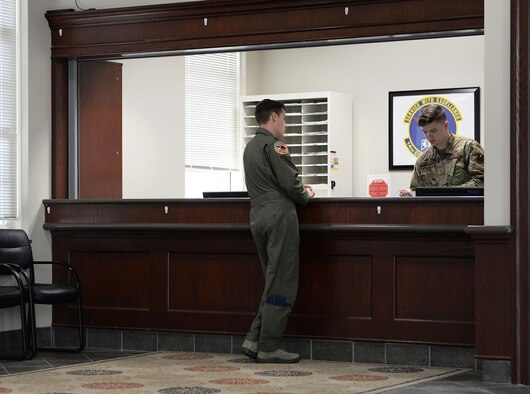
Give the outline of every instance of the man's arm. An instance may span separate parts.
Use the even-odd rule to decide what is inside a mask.
[[[467,169],[470,176],[470,180],[459,186],[470,187],[484,187],[484,150],[478,142],[474,141],[472,142],[470,150],[466,154],[466,161],[468,164]]]
[[[415,165],[413,173],[411,178],[410,185],[410,189],[413,190],[414,190],[418,187],[423,186],[419,176],[419,174],[417,170],[417,166]]]
[[[306,205],[309,199],[309,195],[301,180],[297,177],[299,173],[295,166],[292,162],[288,154],[278,153],[269,144],[267,148],[271,166],[279,185],[294,202],[301,205]]]

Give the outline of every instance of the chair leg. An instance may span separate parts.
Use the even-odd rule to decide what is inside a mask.
[[[28,348],[29,340],[29,336],[26,313],[25,302],[22,298],[20,305],[21,321],[22,338],[23,346],[22,360],[29,356],[29,346]]]
[[[27,321],[25,302],[22,300],[19,306],[20,312],[21,331],[22,343],[22,350],[19,352],[7,352],[0,354],[0,359],[5,360],[23,360],[32,358],[32,351],[30,337],[31,333],[31,329]]]
[[[29,292],[22,295],[19,304],[22,341],[22,350],[20,354],[16,353],[11,354],[9,353],[0,355],[0,359],[21,360],[30,359],[34,357],[36,353],[36,342],[34,338],[35,326],[35,315],[31,292]],[[15,272],[15,278],[21,290],[30,282],[27,276],[24,272]],[[26,311],[26,302],[29,308]]]
[[[79,347],[78,352],[80,352],[84,349],[86,342],[85,334],[84,323],[82,312],[82,306],[81,295],[78,299],[78,312],[79,332],[79,342],[80,346]]]
[[[38,350],[53,352],[81,352],[85,347],[86,340],[85,335],[85,330],[83,317],[82,310],[83,312],[81,297],[79,297],[77,302],[78,312],[78,333],[79,347],[55,347],[57,346],[49,347],[38,347]]]
[[[25,281],[27,285],[27,291],[25,294],[28,309],[26,318],[26,313],[24,313],[24,318],[26,322],[26,340],[28,344],[27,351],[27,359],[32,359],[36,355],[37,351],[36,323],[35,306],[33,300],[33,293],[29,285],[30,283],[30,279],[25,271],[20,271],[21,275],[23,276]]]
[[[22,346],[23,350],[20,356],[14,358],[18,360],[23,360],[32,357],[30,353],[31,352],[30,345],[30,335],[31,329],[28,325],[26,313],[25,302],[22,298],[20,305],[21,326],[22,338]]]
[[[36,355],[37,351],[37,333],[35,308],[34,304],[31,299],[28,303],[28,331],[27,340],[29,345],[28,352],[28,359],[32,359]]]

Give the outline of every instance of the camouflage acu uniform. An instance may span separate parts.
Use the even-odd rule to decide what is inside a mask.
[[[484,186],[484,150],[480,144],[472,139],[451,134],[447,147],[443,150],[439,150],[433,147],[431,147],[420,156],[416,162],[410,186],[413,191],[416,187],[432,186],[453,186],[480,187]]]
[[[309,196],[298,176],[299,172],[292,162],[286,145],[266,129],[259,128],[255,136],[246,146],[243,158],[246,185],[250,198],[251,209],[250,214],[250,226],[265,279],[265,287],[260,306],[246,339],[258,343],[260,351],[271,352],[279,348],[279,343],[297,295],[299,266],[299,224],[295,204],[307,204]]]

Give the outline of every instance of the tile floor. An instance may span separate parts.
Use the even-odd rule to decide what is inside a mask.
[[[101,349],[89,349],[79,353],[53,352],[38,352],[36,356],[30,360],[19,361],[9,360],[0,360],[0,380],[2,375],[15,374],[15,373],[35,371],[56,367],[60,367],[96,361],[100,361],[144,353],[137,351],[125,351]]]
[[[391,390],[384,393],[401,394],[442,394],[451,393],[458,394],[479,393],[484,394],[488,393],[495,394],[509,394],[530,393],[530,386],[484,383],[481,382],[481,372],[474,370],[465,373],[422,383],[404,388]]]
[[[388,393],[405,394],[417,394],[460,393],[464,394],[471,393],[491,393],[495,394],[530,393],[530,386],[525,386],[498,384],[489,384],[481,382],[480,371],[470,371],[465,373],[422,383],[404,388],[387,391]],[[140,351],[131,351],[100,349],[89,349],[79,353],[39,352],[33,360],[19,361],[12,361],[0,360],[0,376],[23,372],[36,371],[56,367],[66,366],[94,361],[98,361],[144,353]]]

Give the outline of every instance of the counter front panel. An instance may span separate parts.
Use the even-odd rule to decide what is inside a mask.
[[[299,211],[301,224],[300,283],[297,301],[288,325],[287,335],[312,338],[351,339],[470,345],[474,344],[474,250],[470,236],[465,233],[466,221],[482,224],[482,198],[467,199],[380,199],[335,199],[315,200]],[[150,201],[85,201],[45,200],[46,228],[52,233],[53,259],[69,262],[79,272],[82,282],[87,327],[143,329],[219,333],[245,333],[253,319],[263,290],[263,280],[248,222],[249,202],[243,199],[228,201],[184,200]],[[53,324],[70,325],[76,322],[74,306],[54,307]],[[394,223],[393,218],[422,218],[424,223]],[[58,273],[54,272],[55,280],[69,280]]]

